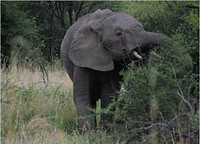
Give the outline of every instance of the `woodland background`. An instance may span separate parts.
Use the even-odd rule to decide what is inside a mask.
[[[143,1],[36,1],[2,1],[1,4],[1,107],[1,142],[8,143],[110,143],[199,143],[199,89],[198,85],[199,81],[199,1],[193,1],[189,2],[185,1],[155,1],[153,2]],[[98,9],[104,9],[104,7],[116,12],[120,11],[130,14],[141,22],[146,30],[157,32],[162,34],[170,38],[173,45],[166,49],[155,48],[156,55],[150,52],[149,60],[142,63],[133,62],[128,66],[128,70],[120,72],[124,78],[122,88],[119,92],[118,96],[107,109],[98,109],[95,111],[98,118],[101,113],[113,113],[115,116],[115,120],[110,126],[110,131],[100,130],[96,132],[90,132],[84,136],[79,134],[76,129],[76,111],[72,101],[72,85],[63,67],[60,57],[60,46],[63,36],[71,25],[80,17],[85,14],[93,12]]]

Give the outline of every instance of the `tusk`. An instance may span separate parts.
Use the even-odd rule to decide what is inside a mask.
[[[135,57],[137,57],[139,59],[143,59],[135,50],[133,53]]]
[[[161,56],[152,51],[151,54],[152,54],[157,57],[160,58],[161,58]]]

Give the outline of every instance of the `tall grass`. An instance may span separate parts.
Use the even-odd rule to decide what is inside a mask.
[[[105,141],[104,143],[112,143],[108,139],[112,140],[105,132],[93,133],[91,132],[84,136],[78,134],[76,127],[76,121],[77,117],[76,110],[72,99],[72,83],[68,76],[66,72],[60,68],[55,65],[47,68],[48,78],[48,84],[44,83],[43,78],[43,74],[38,68],[32,70],[14,65],[8,70],[3,68],[1,70],[1,113],[2,111],[1,117],[2,121],[1,122],[2,127],[1,132],[1,142],[6,144],[10,144],[47,143],[68,143],[101,143]]]
[[[1,68],[2,77],[1,81],[2,83],[1,87],[2,97],[2,136],[5,142],[12,142],[16,137],[15,133],[21,130],[24,131],[24,130],[33,132],[33,133],[37,130],[42,130],[57,129],[57,128],[65,130],[70,129],[66,124],[72,127],[75,126],[75,109],[72,101],[71,94],[71,89],[72,85],[66,73],[61,73],[57,71],[48,72],[49,78],[48,86],[44,84],[42,80],[43,74],[37,69],[33,71],[28,69],[15,67],[14,66],[8,71]]]

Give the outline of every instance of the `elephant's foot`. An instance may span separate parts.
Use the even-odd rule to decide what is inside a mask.
[[[105,130],[110,131],[112,122],[113,122],[113,116],[109,114],[103,114],[101,117],[100,123],[97,129],[101,129]]]
[[[91,120],[79,120],[78,125],[78,130],[80,134],[84,134],[88,132],[88,131],[95,130],[95,123]]]

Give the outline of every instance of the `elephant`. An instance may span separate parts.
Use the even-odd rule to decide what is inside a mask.
[[[131,62],[131,60],[144,60],[143,53],[148,52],[152,46],[166,46],[167,40],[157,33],[145,31],[141,23],[133,17],[125,13],[119,12],[113,12],[108,9],[99,10],[99,9],[92,13],[84,15],[80,18],[69,28],[64,37],[61,44],[61,58],[68,74],[73,83],[73,97],[79,119],[78,122],[78,128],[80,131],[86,129],[91,129],[96,127],[95,119],[86,120],[81,118],[82,117],[88,116],[92,113],[91,109],[96,108],[96,103],[100,98],[101,102],[101,108],[106,108],[112,100],[116,96],[116,92],[120,90],[120,84],[122,80],[122,76],[118,73],[123,69],[126,68],[127,64]],[[112,120],[112,116],[105,114],[101,116],[101,123],[104,124]]]

